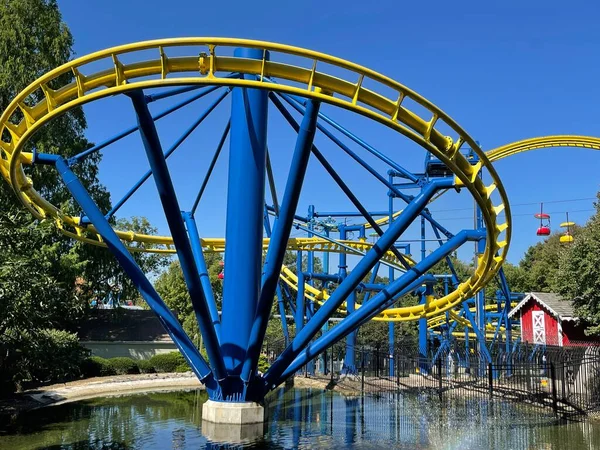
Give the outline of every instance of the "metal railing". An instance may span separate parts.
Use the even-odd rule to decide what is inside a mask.
[[[547,346],[538,348],[525,344],[517,346],[510,352],[493,351],[491,361],[473,349],[466,350],[456,347],[433,351],[426,357],[419,356],[419,350],[415,345],[396,348],[392,354],[364,346],[355,348],[356,366],[348,367],[345,363],[345,345],[338,344],[320,355],[298,372],[299,376],[312,377],[326,381],[331,386],[337,385],[342,389],[364,394],[375,394],[385,392],[428,392],[441,396],[498,398],[531,404],[553,409],[557,415],[577,415],[600,411],[600,347],[592,344],[557,347]],[[275,358],[284,343],[272,343],[268,348],[269,359]]]

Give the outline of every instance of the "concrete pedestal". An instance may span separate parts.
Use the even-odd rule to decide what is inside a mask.
[[[264,432],[265,411],[263,406],[256,403],[246,402],[235,403],[229,402],[218,402],[209,400],[203,404],[202,415],[202,431],[205,436],[212,441],[217,442],[224,442],[232,444],[253,441],[263,436]]]
[[[218,402],[209,400],[203,404],[202,415],[203,421],[220,424],[243,425],[263,423],[265,419],[265,414],[264,407],[256,403],[248,402]]]
[[[260,423],[240,425],[217,423],[210,422],[203,420],[202,423],[202,433],[206,438],[215,443],[232,444],[243,444],[259,440],[264,434],[265,423]]]

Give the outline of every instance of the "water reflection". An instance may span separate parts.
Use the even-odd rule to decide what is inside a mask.
[[[15,423],[0,428],[0,449],[150,449],[229,448],[328,448],[471,449],[600,449],[600,426],[589,422],[558,422],[550,413],[527,406],[483,399],[447,398],[440,399],[436,396],[387,394],[382,396],[352,397],[320,390],[279,389],[266,400],[269,420],[264,426],[264,433],[252,442],[229,444],[210,442],[202,433],[201,405],[207,398],[203,391],[148,394],[98,399],[33,411],[18,418]]]

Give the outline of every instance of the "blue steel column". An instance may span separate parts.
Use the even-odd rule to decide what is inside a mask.
[[[213,370],[219,381],[226,377],[225,368],[215,329],[211,322],[206,298],[199,277],[190,242],[187,235],[175,191],[153,119],[149,111],[144,94],[140,89],[128,94],[132,101],[137,117],[141,139],[152,171],[159,196],[174,243],[193,307]]]
[[[108,221],[104,216],[81,182],[69,167],[68,163],[62,158],[56,155],[37,154],[37,163],[55,165],[57,170],[66,186],[98,232],[102,236],[108,247],[142,296],[158,317],[159,320],[192,368],[197,377],[205,383],[211,396],[218,396],[220,391],[208,365],[200,354],[175,317],[163,301],[152,285],[119,238]]]
[[[203,291],[208,305],[210,316],[212,322],[218,339],[220,340],[220,334],[221,332],[219,315],[210,280],[197,228],[196,222],[191,212],[182,212],[182,216],[185,222],[190,240]]]
[[[428,339],[427,318],[421,318],[418,323],[419,333],[419,345],[420,369],[421,373],[426,374],[428,373],[428,366],[427,362],[428,356]],[[421,240],[420,244],[421,252],[421,262],[426,258],[426,244],[425,237],[426,235],[425,218],[421,215],[420,226]],[[420,304],[424,304],[427,299],[427,293],[424,291],[421,295]]]
[[[389,368],[389,376],[394,378],[395,370],[394,352],[395,340],[395,322],[391,321],[388,324],[388,338]],[[394,205],[393,198],[393,193],[392,190],[388,191],[389,223],[390,227],[393,221],[393,212],[394,214],[393,205]],[[394,269],[391,267],[389,267],[389,283],[394,282]],[[393,175],[389,173],[389,179],[391,185],[393,182]],[[373,277],[373,282],[375,281],[375,277]]]
[[[428,366],[427,362],[428,358],[428,353],[427,318],[419,318],[419,355],[420,361],[419,365],[421,374],[428,374]],[[427,293],[424,289],[421,294],[420,304],[425,304],[427,300]]]
[[[285,301],[281,287],[281,286],[278,282],[276,288],[276,293],[278,300],[278,309],[280,316],[282,328],[283,338],[284,336],[285,345],[287,346],[289,342],[289,335],[285,307]],[[270,221],[268,213],[267,205],[265,204],[264,212],[263,217],[264,226],[267,237],[270,238],[272,233],[271,228]]]
[[[344,373],[349,374],[356,374],[355,355],[356,331],[349,334],[346,340],[346,347],[344,365]],[[339,274],[342,280],[346,278],[347,274],[347,256],[345,250],[342,250],[339,254]],[[349,316],[354,312],[355,308],[356,291],[354,288],[346,298],[347,314]],[[339,229],[340,240],[344,242],[347,238],[347,232],[345,224],[340,224]]]
[[[478,340],[478,352],[480,361],[483,361],[482,355],[487,355],[489,354],[485,340],[486,339],[485,320],[485,287],[476,294],[476,313],[475,322],[479,332],[477,335],[481,336]],[[476,253],[476,262],[485,250],[485,239],[476,243],[475,247]],[[484,227],[481,209],[476,205],[476,226],[478,229]],[[481,374],[485,374],[486,367],[484,362],[482,362],[479,369]]]
[[[314,274],[314,251],[307,251],[307,271],[310,275],[309,282],[308,280],[309,285],[314,286],[314,283],[312,275]],[[309,230],[308,235],[309,238],[313,237],[313,233],[311,232],[314,228],[314,205],[309,205],[308,210],[308,217],[309,221],[308,226]],[[311,360],[307,365],[307,371],[309,375],[314,375],[315,371],[315,360]],[[307,307],[307,317],[310,319],[314,313],[314,303],[309,300]],[[308,108],[305,110],[308,111]]]
[[[316,127],[316,121],[318,116],[319,102],[309,102],[299,130],[284,194],[279,210],[279,216],[275,222],[263,269],[261,290],[253,322],[242,373],[242,380],[246,382],[250,380],[257,365],[260,351],[266,331],[275,293],[286,251],[286,245],[289,239],[296,209],[309,160]]]
[[[246,88],[234,88],[232,96],[230,148],[227,200],[225,262],[227,275],[224,280],[221,326],[221,344],[226,367],[230,375],[239,375],[245,355],[258,302],[260,288],[263,228],[262,212],[264,205],[268,95],[266,91]],[[235,49],[234,56],[243,58],[263,59],[262,49]],[[251,78],[250,74],[243,77]]]
[[[321,362],[322,374],[325,375],[328,373],[328,368],[327,353],[323,351],[320,356]],[[323,274],[329,274],[329,252],[324,250],[322,262],[323,268]],[[326,225],[323,228],[323,233],[329,238],[329,229]],[[323,325],[322,329],[322,333],[328,332],[328,322]],[[323,282],[323,289],[327,288],[328,284],[327,282]],[[314,215],[314,208],[313,213]]]

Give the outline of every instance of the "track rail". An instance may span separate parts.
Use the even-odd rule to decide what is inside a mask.
[[[501,146],[485,152],[490,161],[493,162],[516,154],[539,149],[561,147],[584,148],[600,150],[600,138],[576,135],[554,135],[539,137],[518,141]]]

